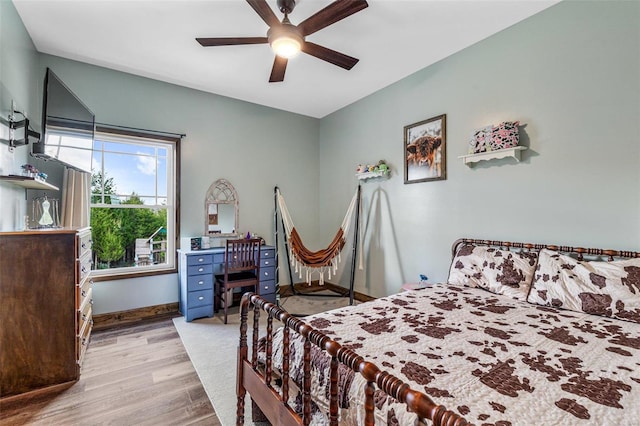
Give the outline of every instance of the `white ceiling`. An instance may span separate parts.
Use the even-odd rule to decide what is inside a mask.
[[[195,37],[266,36],[267,25],[244,0],[12,0],[38,51],[255,103],[319,118],[331,113],[532,15],[554,4],[559,0],[368,0],[369,7],[307,37],[310,41],[361,59],[350,72],[303,53],[289,61],[284,83],[268,83],[274,56],[267,44],[203,48],[195,41]],[[331,0],[300,0],[289,18],[296,25],[333,1]],[[266,0],[277,15],[276,0]]]

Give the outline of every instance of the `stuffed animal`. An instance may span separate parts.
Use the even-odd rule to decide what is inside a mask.
[[[384,160],[380,160],[378,163],[377,167],[377,171],[387,174],[389,172],[389,168],[387,164],[386,164]]]

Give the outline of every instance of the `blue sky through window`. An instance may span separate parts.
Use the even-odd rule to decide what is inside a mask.
[[[95,139],[91,170],[95,173],[104,170],[107,179],[112,178],[115,185],[116,191],[122,201],[126,200],[134,192],[141,197],[145,205],[166,205],[167,195],[167,149],[160,146],[149,144],[124,143]]]

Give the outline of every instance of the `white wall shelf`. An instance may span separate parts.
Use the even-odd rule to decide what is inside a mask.
[[[527,147],[521,146],[517,146],[512,148],[507,148],[498,150],[466,155],[457,157],[463,159],[463,163],[467,165],[471,163],[495,159],[499,159],[511,157],[515,158],[519,163],[521,152],[527,149]]]
[[[357,172],[355,176],[360,180],[366,180],[374,178],[387,178],[391,175],[389,171],[384,172],[380,171],[373,171],[375,172],[370,172],[358,173]]]
[[[22,176],[16,175],[10,175],[6,176],[0,176],[0,181],[6,181],[11,183],[15,185],[23,187],[27,189],[34,189],[53,190],[57,191],[59,188],[42,180],[31,177]]]

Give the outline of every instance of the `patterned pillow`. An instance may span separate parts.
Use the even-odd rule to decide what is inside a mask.
[[[530,293],[527,300],[532,303],[563,308],[575,311],[627,320],[640,323],[640,259],[635,259],[616,261],[579,261],[567,255],[563,255],[557,252],[544,249],[540,252],[539,259]]]
[[[492,125],[479,129],[474,131],[469,142],[469,148],[468,153],[471,154],[485,152],[488,150],[491,150],[490,143],[493,127]]]
[[[519,140],[519,121],[515,121],[513,122],[503,122],[496,126],[493,126],[491,134],[490,143],[491,150],[497,150],[506,148],[510,148],[518,146]]]
[[[487,247],[464,244],[459,249],[451,265],[448,282],[452,284],[463,285],[470,287],[481,287],[494,293],[506,295],[519,300],[526,300],[534,273],[537,257],[536,252],[513,252]]]

